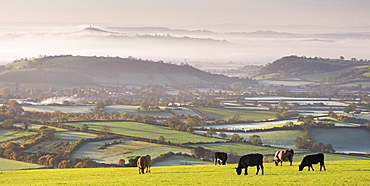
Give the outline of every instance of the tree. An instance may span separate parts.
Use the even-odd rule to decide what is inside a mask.
[[[160,143],[164,143],[165,141],[165,137],[161,136],[159,136],[158,141]]]
[[[235,83],[237,82],[231,84],[231,89],[234,90],[240,91],[242,87],[241,83]]]
[[[49,138],[53,137],[55,132],[55,129],[49,128],[44,128],[40,130],[40,133],[42,137]]]
[[[185,123],[186,124],[191,126],[195,126],[200,124],[201,123],[201,119],[196,115],[194,116],[190,116],[190,115],[186,118]]]
[[[24,126],[24,130],[28,130],[28,128],[30,124],[29,125],[29,120],[24,120],[23,122]]]
[[[101,128],[101,132],[105,133],[106,134],[107,134],[111,132],[110,126],[107,126],[105,125]]]
[[[250,143],[261,146],[262,145],[262,141],[260,136],[258,135],[252,135],[251,137],[250,135],[249,141]]]
[[[149,109],[149,104],[145,101],[143,101],[140,105],[140,110],[143,111],[148,111]]]
[[[195,148],[190,151],[195,154],[197,157],[202,158],[200,157],[205,157],[206,155],[207,150],[202,147],[199,146]]]
[[[87,124],[82,124],[80,127],[80,131],[85,132],[87,132],[89,128]]]
[[[278,120],[280,120],[284,119],[283,115],[281,113],[277,112],[274,113],[274,118]]]
[[[206,133],[208,137],[209,136],[211,137],[215,134],[217,134],[213,128],[209,128]]]
[[[234,134],[232,135],[230,140],[232,141],[239,142],[243,140],[242,136],[241,138],[239,134]]]
[[[0,89],[1,96],[4,98],[7,98],[10,94],[10,89],[7,87],[3,87],[5,88]]]
[[[353,103],[349,105],[347,105],[346,108],[345,106],[343,111],[348,114],[350,112],[354,111],[356,109],[356,105]]]
[[[13,120],[11,119],[7,119],[2,122],[2,127],[5,129],[10,129],[14,128]]]
[[[219,135],[220,137],[225,139],[226,137],[227,139],[227,134],[223,132],[220,132]]]

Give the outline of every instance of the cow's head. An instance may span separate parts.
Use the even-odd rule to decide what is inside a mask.
[[[278,166],[279,161],[274,159],[275,160],[273,160],[276,166]]]
[[[299,171],[302,171],[304,167],[303,165],[299,165]]]
[[[239,175],[240,175],[242,171],[242,169],[240,168],[235,168],[238,176]]]

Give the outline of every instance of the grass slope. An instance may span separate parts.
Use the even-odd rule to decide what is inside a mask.
[[[237,164],[229,164],[224,166],[214,165],[198,165],[167,167],[151,167],[151,173],[142,175],[138,173],[137,168],[122,168],[68,169],[32,170],[12,171],[0,172],[0,177],[3,185],[101,185],[278,185],[368,185],[370,178],[370,161],[326,161],[326,171],[319,171],[318,165],[314,165],[315,171],[307,171],[307,167],[299,173],[298,166],[276,166],[271,163],[265,163],[265,175],[254,175],[256,171],[255,167],[249,167],[249,175],[236,175],[235,168]]]
[[[43,165],[34,164],[18,161],[1,158],[0,159],[0,171],[21,170],[19,169],[32,169],[44,167]],[[0,174],[0,180],[2,180],[1,175],[1,171]],[[4,184],[3,182],[0,184]]]
[[[241,120],[252,120],[259,121],[261,120],[274,118],[274,113],[272,112],[267,111],[249,110],[233,109],[217,108],[213,108],[197,107],[196,109],[198,110],[207,116],[211,118],[214,118],[218,120],[224,120],[230,118],[231,118],[236,115],[239,115]]]
[[[103,126],[109,126],[113,133],[131,136],[147,138],[152,139],[157,139],[162,136],[168,141],[174,143],[201,142],[205,142],[224,141],[220,139],[210,138],[205,137],[184,132],[175,131],[163,126],[152,125],[135,122],[80,122],[78,123],[64,123],[67,125],[75,126],[77,127],[83,124],[87,124],[90,129],[96,130],[100,131]]]

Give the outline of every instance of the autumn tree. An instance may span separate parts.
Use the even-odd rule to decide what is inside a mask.
[[[249,142],[255,145],[257,145],[261,146],[262,145],[262,141],[260,136],[258,135],[252,135],[251,137],[250,135]]]

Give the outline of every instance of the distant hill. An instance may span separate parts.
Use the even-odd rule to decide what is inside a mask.
[[[267,74],[271,73],[282,72],[294,74],[303,74],[323,72],[334,71],[346,68],[355,64],[352,62],[341,60],[343,61],[318,58],[308,58],[293,56],[288,56],[277,60],[269,64],[260,70],[259,74]]]
[[[317,83],[322,83],[336,85],[355,86],[365,83],[370,86],[369,82],[370,80],[370,61],[366,60],[358,60],[354,58],[350,60],[338,59],[328,59],[317,57],[312,58],[293,56],[287,56],[270,63],[261,69],[257,75],[252,78],[259,80],[260,83],[282,85],[280,84],[299,85]]]
[[[207,34],[205,35],[213,34],[217,34],[217,33],[207,30],[193,30],[177,29],[173,29],[165,27],[107,27],[108,30],[112,30],[128,34],[153,34],[170,34],[189,35],[196,35]]]
[[[157,62],[132,58],[126,58],[71,56],[54,56],[52,57],[45,57],[37,59],[24,61],[20,61],[5,65],[0,66],[0,82],[7,83],[14,83],[14,82],[43,85],[64,86],[83,86],[102,85],[111,86],[134,85],[138,86],[152,84],[168,85],[175,84],[215,83],[216,84],[230,84],[234,82],[241,82],[249,84],[255,83],[253,80],[247,79],[232,78],[221,75],[217,75],[202,71],[186,64],[176,65],[178,64],[165,63],[161,61]]]

